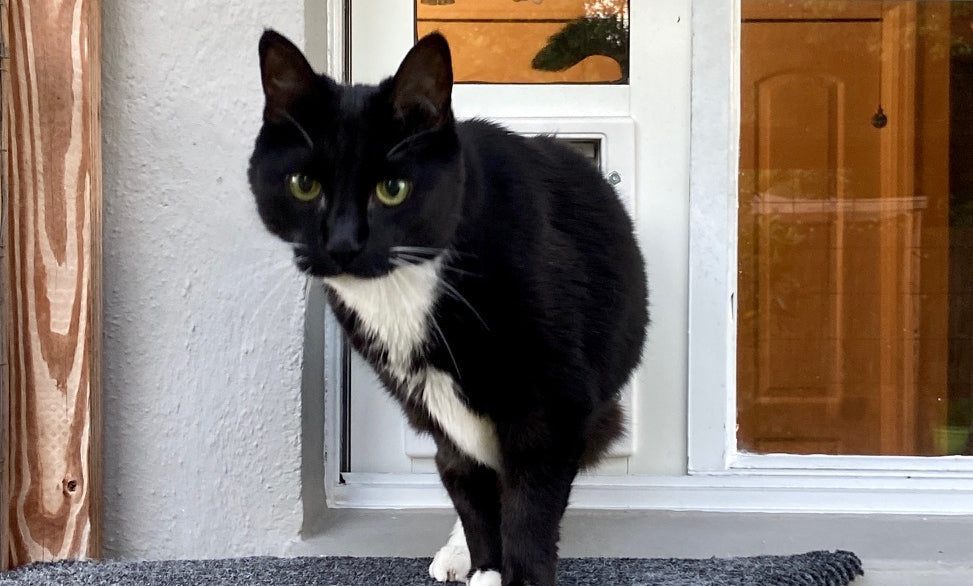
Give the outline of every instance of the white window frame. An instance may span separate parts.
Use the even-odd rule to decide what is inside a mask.
[[[735,335],[737,173],[739,128],[740,0],[687,0],[692,37],[691,110],[688,223],[684,230],[688,246],[688,304],[686,313],[688,357],[685,467],[680,472],[667,463],[657,473],[633,476],[582,478],[575,483],[571,504],[583,508],[766,512],[918,514],[973,514],[973,457],[922,458],[834,456],[756,455],[738,452],[736,442]],[[325,490],[330,507],[383,508],[450,507],[449,499],[433,474],[341,474],[340,448],[343,422],[340,407],[342,347],[340,329],[330,312],[325,324]],[[346,60],[342,39],[346,23],[340,0],[328,2],[328,72],[341,79]],[[535,113],[510,113],[523,116]]]
[[[728,2],[693,0],[693,74],[690,183],[690,252],[688,473],[693,476],[714,478],[713,483],[770,488],[789,486],[815,498],[816,511],[844,511],[851,502],[865,504],[869,498],[882,501],[882,512],[973,513],[973,458],[956,456],[936,457],[842,456],[767,454],[751,454],[739,451],[736,439],[735,305],[737,261],[737,179],[739,151],[740,0]]]

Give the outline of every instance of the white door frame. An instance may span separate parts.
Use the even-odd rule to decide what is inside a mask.
[[[640,58],[632,71],[630,84],[495,85],[489,84],[457,84],[453,91],[453,106],[458,117],[487,116],[521,133],[556,132],[565,137],[600,137],[603,171],[619,180],[615,187],[633,213],[643,242],[652,237],[664,242],[677,242],[685,237],[665,238],[663,230],[683,225],[687,203],[685,195],[686,159],[688,152],[689,43],[680,23],[679,7],[687,5],[687,0],[663,0],[673,15],[665,35],[641,34],[632,51],[652,54],[652,59]],[[432,472],[428,446],[405,434],[405,450],[397,450],[403,442],[386,431],[403,425],[400,411],[379,391],[367,367],[357,358],[352,363],[351,413],[356,424],[350,426],[352,464],[343,471],[379,471],[383,473]],[[373,2],[354,2],[355,15],[350,26],[354,82],[375,83],[395,69],[401,56],[413,45],[413,4],[409,2]],[[639,441],[640,449],[618,445],[608,460],[593,473],[600,475],[624,475],[655,460],[648,446],[682,445],[685,432],[683,423],[669,427],[671,441]],[[668,367],[671,396],[685,397],[683,368],[671,369],[671,365],[686,363],[683,355],[649,354],[642,372],[665,370],[648,366],[653,360]],[[640,425],[643,413],[665,413],[643,400],[649,392],[631,392],[631,439],[663,427],[658,425]],[[684,308],[657,316],[652,330],[661,331],[668,325],[670,333],[660,337],[671,338],[685,336]],[[651,294],[656,301],[664,296],[685,303],[685,277],[661,278]],[[634,31],[651,31],[655,14],[640,9],[632,15]],[[659,92],[653,80],[663,71],[678,71],[678,81]],[[387,22],[405,23],[392,27],[374,27],[366,16],[380,10]],[[671,256],[662,246],[646,246],[670,265],[685,266],[672,260],[686,251]],[[638,153],[657,168],[634,171]],[[676,54],[650,46],[653,42],[662,47],[683,43]],[[637,133],[638,128],[656,128],[669,124],[669,131]],[[648,376],[636,376],[632,386],[645,388]],[[652,193],[657,195],[648,205],[637,193]],[[345,483],[361,476],[343,474]],[[685,465],[678,460],[672,468],[682,469]],[[336,15],[331,22],[347,22]],[[367,425],[359,417],[368,413]],[[682,135],[674,143],[672,135]]]

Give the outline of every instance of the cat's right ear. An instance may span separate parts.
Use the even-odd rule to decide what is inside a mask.
[[[266,101],[263,119],[275,121],[286,119],[291,116],[289,112],[297,100],[313,91],[317,78],[313,70],[301,51],[285,37],[274,31],[268,29],[263,34],[259,43],[259,52],[262,83]]]
[[[391,101],[397,116],[409,126],[421,129],[429,129],[437,127],[452,120],[451,99],[453,76],[450,48],[445,38],[439,32],[434,32],[419,40],[404,58],[393,79]]]

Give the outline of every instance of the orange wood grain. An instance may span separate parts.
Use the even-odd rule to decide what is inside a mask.
[[[498,0],[456,0],[447,4],[430,4],[415,0],[417,38],[438,30],[448,39],[453,50],[454,79],[458,82],[515,83],[610,83],[622,79],[621,66],[611,58],[599,55],[592,56],[563,71],[542,71],[534,69],[531,64],[533,58],[547,43],[549,38],[575,19],[611,15],[627,15],[629,0],[561,0],[545,2]]]
[[[780,19],[796,20],[803,19],[835,19],[839,20],[848,19],[881,19],[883,15],[883,1],[847,0],[743,0],[741,7],[743,20],[771,19],[775,20]]]
[[[562,29],[564,22],[542,22],[490,23],[470,21],[454,22],[438,22],[418,21],[417,32],[420,37],[437,30],[446,37],[452,47],[454,76],[455,82],[528,83],[607,83],[619,80],[623,76],[620,64],[609,57],[597,55],[589,57],[573,66],[562,71],[543,71],[532,68],[531,61],[535,54],[547,44],[548,39]]]
[[[950,57],[951,47],[963,34],[956,24],[963,24],[967,35],[973,36],[973,17],[952,17],[949,2],[898,3],[888,10],[900,13],[898,18],[918,31],[899,41],[907,49],[909,41],[915,39],[916,51],[914,72],[919,73],[915,91],[909,96],[916,121],[912,130],[915,143],[911,153],[915,156],[916,171],[908,187],[928,197],[928,205],[922,214],[921,253],[912,258],[921,260],[918,312],[917,385],[919,396],[917,419],[922,430],[917,448],[922,454],[947,455],[936,442],[935,428],[947,424],[948,401],[943,401],[944,391],[952,385],[960,390],[953,396],[969,393],[969,387],[962,382],[958,361],[950,360],[951,324],[957,322],[959,327],[967,327],[961,316],[953,315],[950,306],[950,242],[959,226],[950,226],[950,193],[959,191],[950,178],[952,134],[958,131],[949,115],[952,100],[961,99],[951,88]],[[890,78],[886,83],[902,93],[908,88],[892,85],[903,81]],[[954,152],[952,166],[963,166],[956,157]],[[941,24],[951,22],[953,31]]]
[[[3,86],[4,134],[6,187],[3,277],[6,405],[4,472],[2,565],[9,568],[34,561],[97,556],[100,549],[100,491],[99,438],[101,198],[100,105],[100,2],[96,0],[12,0],[1,23],[9,54]]]
[[[740,266],[738,352],[739,445],[760,452],[819,453],[850,455],[945,455],[936,442],[936,428],[946,423],[946,393],[951,379],[950,330],[949,218],[950,108],[950,7],[945,3],[883,2],[881,20],[844,18],[847,9],[865,10],[872,2],[819,2],[818,19],[807,18],[812,2],[750,2],[743,3],[741,94]],[[879,101],[890,120],[879,132],[869,122]],[[842,92],[820,92],[832,80],[842,80]],[[757,22],[747,19],[749,7],[765,11]],[[814,123],[830,115],[829,124]]]
[[[531,1],[491,0],[456,0],[452,3],[437,5],[424,3],[420,0],[416,0],[416,17],[420,20],[568,20],[594,15],[615,14],[627,9],[628,0],[560,0],[537,3]]]

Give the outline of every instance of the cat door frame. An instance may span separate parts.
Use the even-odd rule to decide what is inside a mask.
[[[633,54],[665,55],[671,74],[639,87],[637,67],[633,67],[633,85],[628,97],[616,92],[599,104],[606,115],[628,116],[630,103],[667,104],[671,110],[636,121],[637,127],[659,135],[649,153],[645,135],[637,138],[635,150],[640,176],[665,176],[655,192],[641,197],[667,198],[668,206],[638,204],[641,242],[649,252],[649,276],[674,278],[675,284],[652,285],[654,318],[647,355],[653,385],[660,390],[651,398],[656,412],[643,422],[642,444],[653,444],[646,470],[641,474],[580,478],[572,494],[572,505],[600,509],[624,508],[726,511],[956,514],[973,512],[973,465],[966,459],[839,456],[754,456],[737,453],[735,433],[735,386],[736,188],[739,114],[740,0],[717,4],[709,0],[660,0],[650,13],[639,10],[643,3],[633,3],[632,28],[645,32],[633,36]],[[328,456],[342,451],[341,437],[348,424],[340,395],[350,389],[340,367],[349,357],[336,322],[326,318],[325,419],[325,436],[325,486],[329,506],[374,508],[449,507],[449,500],[434,474],[343,473],[342,458]],[[341,77],[349,60],[350,2],[328,4],[328,71]],[[537,101],[518,109],[513,88],[491,87],[491,99],[503,101],[507,117],[570,115]],[[646,221],[646,212],[670,216]],[[634,448],[645,458],[646,445]],[[459,86],[457,96],[472,89]],[[658,316],[661,310],[676,317]],[[669,152],[661,144],[671,142]]]

